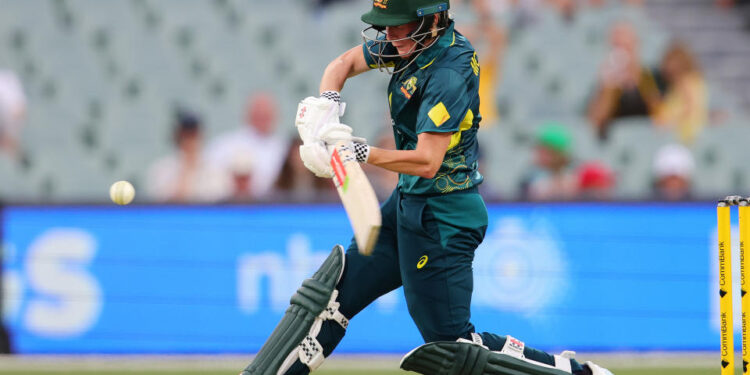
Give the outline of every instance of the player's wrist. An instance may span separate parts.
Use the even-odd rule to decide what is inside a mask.
[[[371,148],[368,144],[364,143],[356,142],[356,140],[353,144],[354,151],[356,159],[359,163],[366,163],[369,158]]]
[[[337,103],[341,103],[341,97],[339,92],[338,91],[334,91],[328,90],[330,91],[323,91],[320,95],[321,98],[325,98],[329,100],[333,101]]]

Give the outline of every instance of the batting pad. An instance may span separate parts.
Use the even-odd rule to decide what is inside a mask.
[[[498,352],[494,352],[479,344],[466,341],[446,342],[430,342],[413,350],[403,358],[400,365],[402,369],[428,375],[570,375],[572,373],[540,363]]]
[[[345,328],[349,322],[338,310],[339,304],[335,301],[338,294],[335,288],[343,273],[345,258],[344,248],[337,244],[317,272],[310,278],[304,281],[302,285],[291,298],[290,305],[281,321],[274,330],[253,361],[240,375],[282,375],[298,358],[312,370],[318,367],[324,359],[321,346],[316,339],[324,320],[334,320]]]

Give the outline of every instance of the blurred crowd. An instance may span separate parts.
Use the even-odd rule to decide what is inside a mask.
[[[221,134],[204,144],[203,133],[204,124],[199,114],[193,113],[186,109],[178,109],[175,115],[174,134],[174,152],[156,161],[150,166],[146,183],[146,192],[153,201],[164,203],[205,203],[226,202],[230,203],[253,202],[298,202],[329,201],[336,197],[330,181],[317,178],[305,168],[299,156],[300,141],[295,138],[290,139],[277,131],[278,122],[277,103],[270,94],[258,93],[248,98],[244,119],[238,128],[225,134]]]
[[[280,126],[279,99],[266,92],[250,93],[235,130],[206,139],[206,125],[201,115],[190,108],[175,109],[173,124],[173,151],[148,165],[147,178],[142,187],[150,201],[168,203],[268,202],[306,202],[335,201],[336,193],[330,180],[316,178],[304,168],[298,154],[299,140],[288,134],[288,126]],[[596,83],[589,94],[586,108],[580,115],[588,120],[591,132],[602,144],[607,142],[618,119],[635,117],[649,119],[655,127],[674,132],[677,142],[666,145],[658,151],[652,161],[652,199],[683,200],[693,197],[691,187],[696,164],[690,146],[710,121],[706,79],[688,44],[678,40],[671,41],[657,66],[648,66],[642,57],[639,37],[632,24],[624,21],[612,24],[608,32],[608,51],[596,74]],[[539,9],[554,9],[562,19],[572,21],[580,9],[602,7],[606,0],[452,0],[453,13],[461,15],[457,20],[457,29],[466,35],[479,52],[481,69],[480,94],[484,128],[503,125],[503,112],[497,105],[496,94],[503,89],[503,61],[509,34],[534,24]],[[533,144],[533,159],[517,188],[517,198],[532,200],[606,200],[615,198],[614,192],[618,183],[617,172],[603,160],[577,160],[569,124],[555,121],[539,124]],[[21,158],[24,151],[18,145],[28,107],[21,82],[14,72],[0,69],[0,152],[12,159]],[[365,167],[381,199],[396,185],[396,175],[376,168]],[[387,128],[372,143],[382,147],[395,147]],[[741,0],[716,0],[717,7],[729,8],[747,5]],[[643,0],[620,0],[625,7],[643,7]],[[483,160],[483,163],[514,163],[514,160]],[[335,6],[335,1],[319,0],[324,6]]]

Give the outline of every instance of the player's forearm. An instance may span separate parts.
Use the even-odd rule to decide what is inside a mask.
[[[349,66],[340,58],[338,58],[329,64],[325,70],[320,84],[319,91],[321,93],[328,91],[332,91],[341,92],[348,77]]]
[[[369,157],[367,163],[395,172],[405,174],[419,176],[425,178],[433,178],[439,169],[443,158],[437,159],[417,150],[389,150],[373,147],[371,147]]]
[[[361,46],[355,46],[332,61],[326,68],[322,77],[319,89],[321,93],[325,91],[334,91],[341,92],[347,79],[363,72],[369,70]]]

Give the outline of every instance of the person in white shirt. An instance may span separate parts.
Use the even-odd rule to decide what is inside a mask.
[[[692,198],[692,182],[695,169],[695,162],[694,157],[688,148],[681,144],[666,144],[657,150],[653,162],[653,180],[654,198],[659,200],[668,201],[673,201],[688,200]]]
[[[147,193],[153,201],[163,203],[208,203],[217,202],[227,198],[231,193],[231,181],[229,175],[224,171],[215,167],[207,161],[202,152],[201,120],[195,115],[184,112],[179,112],[174,134],[175,145],[177,149],[175,153],[164,157],[153,163],[148,170]]]
[[[251,189],[253,196],[256,200],[262,200],[271,195],[271,191],[281,169],[289,142],[287,138],[277,132],[277,105],[275,99],[269,94],[261,93],[250,96],[247,103],[244,123],[240,128],[218,136],[208,147],[209,158],[214,166],[226,171],[231,171],[232,164],[238,154],[249,153],[254,161],[253,176],[251,183]]]

